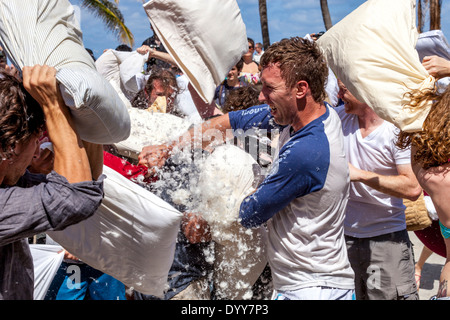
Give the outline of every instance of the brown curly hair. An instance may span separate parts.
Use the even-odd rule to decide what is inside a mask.
[[[9,159],[14,154],[14,150],[17,145],[28,140],[33,134],[37,134],[44,128],[45,120],[43,112],[39,104],[24,88],[22,82],[2,69],[0,72],[0,138],[0,154],[3,159]]]
[[[281,75],[286,82],[287,88],[292,88],[298,81],[303,80],[308,82],[313,97],[316,102],[320,102],[324,100],[326,96],[325,91],[325,85],[328,75],[328,67],[324,56],[316,43],[307,39],[296,37],[288,39],[284,39],[271,45],[264,53],[261,59],[260,64],[263,69],[271,64],[279,63],[281,71]]]
[[[258,99],[262,87],[259,83],[255,85],[251,84],[243,87],[239,87],[229,91],[224,105],[222,111],[225,113],[232,111],[242,110],[254,106],[261,104]]]
[[[430,111],[423,124],[422,131],[416,132],[408,132],[400,131],[396,145],[401,148],[412,146],[416,148],[416,152],[414,156],[414,161],[418,163],[425,169],[438,166],[448,162],[450,158],[450,86],[442,93],[438,93],[436,88],[421,92],[417,90],[411,91],[408,95],[410,95],[412,108],[419,106],[428,101],[433,101]]]
[[[143,109],[148,109],[150,99],[150,95],[153,89],[154,83],[155,80],[159,80],[164,88],[168,96],[165,97],[170,100],[174,101],[180,89],[179,89],[175,74],[170,70],[162,68],[153,68],[144,88],[135,95],[131,102],[132,107]],[[169,89],[173,89],[173,94],[168,95]]]

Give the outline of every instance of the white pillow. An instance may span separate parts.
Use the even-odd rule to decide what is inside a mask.
[[[327,31],[317,42],[323,50],[329,65],[336,75],[360,101],[367,103],[380,117],[394,124],[402,130],[408,132],[420,131],[431,107],[431,101],[413,110],[406,107],[410,102],[404,95],[414,89],[422,90],[433,87],[435,80],[422,65],[415,47],[418,36],[415,19],[415,0],[368,0],[354,11]]]
[[[131,52],[120,51],[108,49],[96,60],[95,64],[97,71],[109,81],[128,109],[132,106],[130,102],[139,90],[137,88],[140,84],[141,79],[137,77],[143,77],[142,73],[145,62],[148,58],[148,54],[142,55],[135,51]]]
[[[13,64],[20,70],[25,66],[32,66],[38,64],[51,66],[57,68],[57,76],[64,99],[74,118],[76,126],[82,139],[93,143],[106,144],[122,140],[129,136],[130,123],[126,107],[110,83],[97,72],[93,60],[84,47],[82,41],[82,34],[72,6],[67,0],[29,0],[25,1],[5,0],[0,2],[0,34],[1,44]]]
[[[100,207],[93,216],[77,224],[68,227],[62,231],[47,232],[49,236],[68,251],[89,265],[112,276],[126,285],[135,289],[140,292],[161,297],[167,287],[168,274],[174,258],[176,240],[180,225],[182,214],[166,202],[142,187],[130,181],[109,167],[105,166],[103,172],[107,177],[104,181],[105,196]]]
[[[205,160],[201,165],[200,175],[197,186],[190,187],[198,193],[194,198],[201,199],[195,212],[201,212],[203,216],[210,226],[212,238],[215,242],[214,283],[220,297],[228,299],[250,299],[252,295],[251,288],[265,267],[267,262],[259,228],[246,229],[239,223],[239,211],[241,203],[245,197],[254,191],[253,184],[254,179],[253,166],[257,164],[253,157],[240,148],[233,145],[223,145],[216,148]]]
[[[241,16],[239,8],[235,0],[205,0],[189,1],[167,0],[150,0],[144,6],[153,28],[166,49],[189,80],[204,101],[209,103],[213,100],[215,89],[225,78],[228,72],[248,50],[248,45],[246,29]]]
[[[429,30],[431,31],[424,32],[419,35],[416,45],[416,49],[418,52],[421,63],[425,56],[429,56],[436,55],[446,59],[450,61],[450,47],[446,38],[444,34],[441,30]]]
[[[188,86],[189,80],[184,74],[177,77],[177,83],[179,88],[179,92],[176,97],[175,104],[178,110],[186,116],[189,121],[196,124],[201,123],[202,119],[194,103],[190,92]]]
[[[112,49],[108,49],[99,56],[95,62],[96,69],[104,78],[114,84],[118,87],[120,87],[120,73],[119,62],[117,58]]]
[[[139,154],[144,146],[153,145],[157,145],[169,142],[185,133],[191,125],[191,121],[166,113],[155,113],[145,110],[131,107],[129,111],[131,122],[131,131],[130,135],[127,139],[114,144],[119,154],[135,159],[137,159]]]
[[[34,293],[33,300],[44,300],[48,290],[54,278],[57,273],[64,258],[64,251],[62,247],[58,245],[40,244],[29,244],[30,250],[33,259],[34,271]]]
[[[424,56],[429,56],[436,55],[445,59],[450,60],[450,47],[447,40],[445,36],[441,30],[431,30],[420,34],[416,45],[416,49],[418,52],[420,61],[423,61]],[[450,77],[445,77],[438,80],[437,83],[438,91],[441,92],[445,91],[447,87],[450,83]]]

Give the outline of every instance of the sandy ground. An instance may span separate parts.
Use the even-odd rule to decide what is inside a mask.
[[[432,254],[428,259],[425,264],[422,271],[421,280],[419,290],[419,296],[420,300],[428,300],[436,294],[439,286],[439,278],[441,270],[445,262],[445,258],[437,254]],[[414,255],[416,261],[418,260],[424,245],[416,236],[414,232],[409,232],[410,239],[413,244]]]

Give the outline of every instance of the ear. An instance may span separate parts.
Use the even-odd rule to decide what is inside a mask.
[[[297,91],[296,96],[297,99],[302,99],[306,96],[308,91],[309,91],[309,83],[304,80],[302,80],[297,82],[296,87]]]

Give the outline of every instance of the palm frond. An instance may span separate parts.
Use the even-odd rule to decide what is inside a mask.
[[[82,6],[90,10],[105,23],[105,26],[112,32],[117,35],[122,42],[127,44],[132,47],[134,43],[134,37],[130,30],[126,27],[123,16],[116,4],[112,2],[107,0],[82,0],[81,3]],[[115,0],[117,4],[120,0]]]

